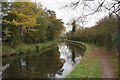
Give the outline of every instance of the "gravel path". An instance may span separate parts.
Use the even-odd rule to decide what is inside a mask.
[[[94,50],[98,57],[100,65],[101,73],[101,78],[115,78],[115,72],[113,67],[111,63],[110,64],[110,59],[107,54],[103,51],[97,48],[94,49]]]

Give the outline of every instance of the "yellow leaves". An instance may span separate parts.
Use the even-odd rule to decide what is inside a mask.
[[[8,23],[6,24],[11,24],[15,26],[21,25],[19,23],[18,24],[16,20],[15,22],[14,18],[12,22],[6,20],[2,20],[2,21]]]
[[[16,9],[12,10],[11,9],[9,13],[12,14],[17,14]]]
[[[17,22],[17,20],[16,22],[13,18],[12,24],[16,24]]]
[[[6,20],[7,19],[1,21],[8,23],[6,24],[11,24],[11,22]]]
[[[26,28],[25,29],[27,28],[25,27],[34,27],[35,25],[39,25],[41,24],[36,24],[36,20],[38,17],[40,13],[40,11],[37,12],[37,13],[32,10],[35,8],[35,3],[29,2],[17,2],[17,4],[16,2],[14,6],[15,8],[14,9],[10,9],[9,12],[11,14],[13,14],[17,17],[13,17],[15,18],[11,21],[4,20],[2,21],[12,25],[17,26],[21,25]],[[33,29],[31,29],[31,31],[36,31]]]
[[[5,29],[2,31],[6,34],[8,34],[12,32],[7,29]]]
[[[35,6],[35,4],[31,2],[26,2],[28,3],[24,2],[23,2],[19,4],[19,2],[15,5],[19,8],[17,10],[15,9],[10,12],[14,11],[12,12],[14,13],[18,13],[14,15],[18,16],[16,18],[17,22],[19,22],[19,24],[15,24],[16,25],[21,25],[25,27],[34,27],[36,24],[36,20],[38,17],[40,12],[35,13],[33,10],[33,9]],[[13,22],[15,23],[15,21]]]
[[[32,31],[36,32],[40,30],[34,29],[30,29],[33,28],[37,25],[41,25],[42,24],[37,24],[36,21],[39,16],[39,15],[41,12],[41,10],[37,12],[34,11],[34,10],[36,6],[36,4],[31,2],[16,2],[13,6],[13,8],[9,10],[9,13],[10,15],[13,14],[12,19],[14,20],[6,21],[8,20],[3,20],[3,22],[7,22],[5,23],[10,24],[14,26],[19,26],[20,25],[23,27],[21,29],[26,32],[29,33]],[[41,8],[42,10],[42,7]]]
[[[34,31],[35,32],[40,30],[37,29],[27,29],[30,31]]]
[[[32,0],[14,0],[14,2],[30,2]]]
[[[30,35],[31,31],[36,32],[40,30],[36,29],[28,29],[26,30],[25,30],[28,35],[29,33]]]
[[[22,18],[24,18],[24,19],[29,17],[21,13],[15,15],[17,16],[21,19]]]
[[[11,23],[15,26],[21,25],[19,24],[21,23],[16,23],[18,22],[13,19],[13,21]]]
[[[29,18],[25,19],[21,22],[19,23],[25,27],[34,27],[36,24],[36,19],[32,18]]]

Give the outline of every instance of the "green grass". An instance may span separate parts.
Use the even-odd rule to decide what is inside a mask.
[[[117,52],[113,51],[114,52],[109,52],[109,55],[108,55],[110,59],[110,61],[112,64],[114,68],[116,73],[116,77],[118,78],[118,57]]]
[[[89,46],[91,45],[87,43],[82,43],[86,46],[88,52],[89,51],[93,51],[94,50],[93,47]]]
[[[58,43],[54,41],[47,41],[47,42],[35,44],[19,44],[18,47],[17,45],[15,49],[9,47],[4,45],[2,45],[2,55],[4,55],[8,56],[15,53],[15,54],[22,53],[29,53],[36,52],[37,51],[42,52],[49,49],[50,48],[56,44]]]
[[[84,44],[86,43],[75,41],[64,39],[64,41],[78,46],[82,48],[84,50],[86,50],[86,48]]]
[[[8,55],[8,51],[9,52],[13,50],[7,46],[3,45],[2,46],[2,55],[6,55],[4,54]]]
[[[76,41],[73,41],[79,43],[80,43],[86,46],[87,49],[84,55],[81,59],[79,64],[71,71],[72,72],[65,77],[67,78],[100,78],[100,67],[99,62],[97,57],[94,53],[94,48],[91,48],[93,47],[89,45],[89,44]]]

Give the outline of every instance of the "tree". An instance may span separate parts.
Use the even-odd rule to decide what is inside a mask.
[[[4,22],[2,23],[6,23],[10,26],[12,27],[8,28],[11,30],[11,37],[12,35],[11,39],[12,39],[10,46],[11,48],[13,44],[14,43],[18,36],[17,35],[16,36],[17,32],[21,31],[24,35],[30,33],[30,31],[37,31],[37,29],[34,29],[35,24],[36,25],[40,25],[41,24],[36,24],[36,20],[39,15],[40,12],[38,11],[39,12],[34,12],[35,7],[36,7],[35,3],[29,2],[16,2],[12,3],[10,7],[11,7],[9,10],[8,15],[4,17],[2,21]]]
[[[76,23],[75,19],[72,23],[73,28],[72,29],[73,34],[76,30]]]
[[[43,9],[41,4],[37,4],[32,2],[13,2],[12,4],[11,2],[7,8],[9,7],[8,11],[4,14],[7,14],[3,16],[3,21],[2,19],[3,25],[3,39],[2,39],[5,44],[6,42],[8,47],[9,45],[11,48],[15,48],[20,42],[29,44],[32,43],[38,43],[47,41],[54,40],[58,39],[61,35],[61,34],[65,29],[64,22],[63,24],[62,19],[57,19],[56,16],[55,12],[50,10],[44,9]],[[3,8],[5,9],[4,6]]]

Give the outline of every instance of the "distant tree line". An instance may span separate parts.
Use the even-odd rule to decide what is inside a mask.
[[[86,42],[88,42],[96,44],[101,46],[105,46],[108,50],[117,49],[117,44],[118,40],[117,42],[118,36],[117,38],[118,26],[118,22],[115,18],[117,17],[114,16],[108,16],[110,17],[106,17],[102,19],[98,22],[97,23],[95,26],[88,28],[86,28],[74,30],[74,33],[72,29],[72,31],[67,34],[67,38],[71,40]],[[75,24],[74,26],[73,24],[73,29],[74,29]]]

